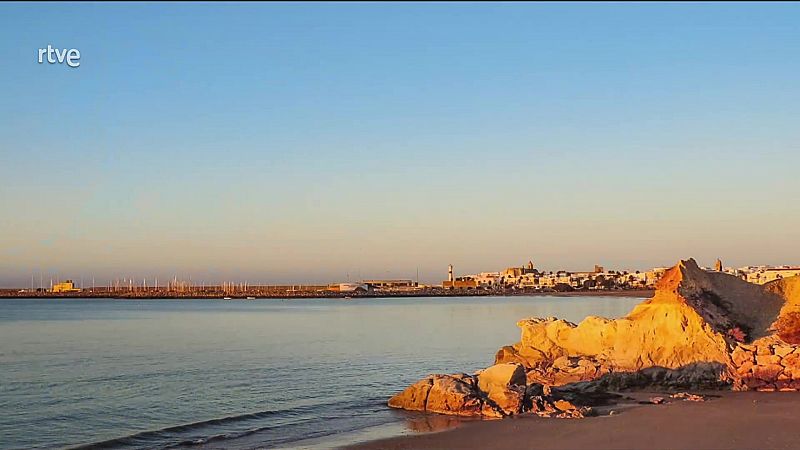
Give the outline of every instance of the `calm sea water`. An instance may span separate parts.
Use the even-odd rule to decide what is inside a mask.
[[[384,405],[390,395],[432,372],[470,372],[490,365],[498,348],[520,339],[516,321],[529,316],[558,316],[577,322],[587,315],[621,316],[640,300],[627,298],[475,297],[469,298],[415,298],[411,299],[219,301],[209,300],[0,300],[0,448],[51,448],[89,446],[96,448],[207,448],[324,447],[437,426],[413,414],[391,410]]]

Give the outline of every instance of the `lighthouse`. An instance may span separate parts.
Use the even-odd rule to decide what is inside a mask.
[[[453,266],[451,263],[448,267],[448,281],[451,283],[453,283],[454,279],[453,272]]]

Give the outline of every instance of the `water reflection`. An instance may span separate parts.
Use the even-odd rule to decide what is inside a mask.
[[[438,414],[434,414],[419,412],[406,412],[404,419],[404,423],[408,431],[419,433],[426,433],[443,431],[457,427],[465,423],[483,420],[485,419]]]

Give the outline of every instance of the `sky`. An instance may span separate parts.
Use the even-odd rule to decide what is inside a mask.
[[[457,275],[521,265],[531,259],[542,269],[588,270],[596,263],[612,269],[644,269],[691,257],[710,267],[718,256],[727,265],[800,264],[800,176],[800,57],[800,4],[625,3],[537,4],[444,3],[222,4],[55,3],[2,3],[0,15],[0,286],[25,287],[51,278],[94,279],[101,285],[116,277],[191,279],[196,282],[321,283],[386,277],[441,281],[452,263]],[[38,48],[79,49],[80,67],[37,63]]]

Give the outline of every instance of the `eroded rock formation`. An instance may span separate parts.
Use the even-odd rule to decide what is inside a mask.
[[[412,385],[389,400],[388,405],[397,408],[453,415],[494,418],[499,418],[527,412],[549,417],[582,417],[591,411],[589,407],[575,405],[561,395],[550,393],[546,395],[544,386],[540,384],[527,385],[524,366],[514,363],[502,363],[490,367],[473,375],[464,374],[446,375],[431,375]]]
[[[719,388],[775,390],[794,390],[800,388],[800,277],[774,281],[763,286],[748,283],[732,275],[701,270],[692,258],[669,269],[659,283],[654,296],[638,305],[625,317],[613,320],[591,316],[576,324],[554,318],[531,318],[517,322],[522,331],[520,342],[500,349],[495,356],[495,365],[475,375],[431,375],[391,399],[389,406],[451,414],[502,417],[529,411],[539,413],[552,408],[557,411],[552,415],[566,416],[567,406],[556,403],[568,392],[590,394],[648,386],[667,388]],[[556,396],[538,393],[538,386],[558,387]]]

